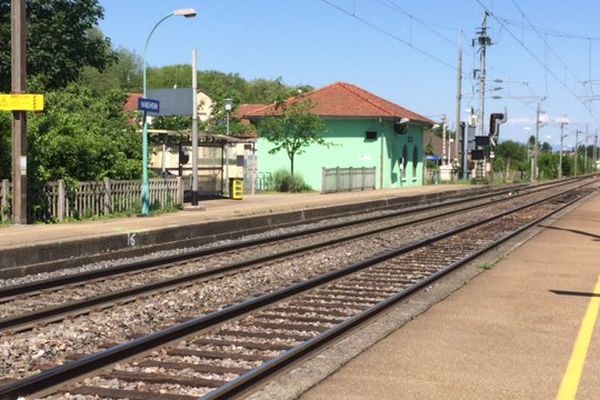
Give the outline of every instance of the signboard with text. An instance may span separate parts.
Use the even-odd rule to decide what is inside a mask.
[[[5,111],[42,111],[44,108],[44,96],[40,94],[0,94],[0,110]]]
[[[154,99],[142,98],[140,98],[142,97],[138,98],[138,110],[140,111],[144,111],[158,114],[160,111],[160,103],[159,101]]]

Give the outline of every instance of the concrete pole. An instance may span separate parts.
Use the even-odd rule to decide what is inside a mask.
[[[442,166],[448,165],[447,164],[447,149],[446,144],[447,120],[447,116],[444,114],[442,118],[442,136],[443,134],[442,141]]]
[[[468,140],[469,124],[465,123],[464,130],[462,133],[463,137],[463,141],[462,168],[462,176],[463,180],[469,179],[468,178],[468,144]]]
[[[574,176],[577,176],[578,158],[578,141],[579,133],[581,132],[580,130],[576,130],[575,143],[575,152],[574,157],[575,155],[574,162]]]
[[[192,122],[192,186],[191,203],[194,207],[198,205],[198,110],[197,87],[197,64],[198,56],[197,51],[195,48],[192,53],[192,79],[193,99]]]
[[[28,220],[27,177],[27,154],[28,150],[27,137],[27,116],[25,111],[12,111],[12,118],[12,219],[14,224],[27,224]],[[26,63],[26,39],[27,35],[26,6],[26,0],[11,0],[11,79],[12,93],[25,93],[27,76]]]
[[[597,169],[596,167],[598,164],[598,136],[597,132],[594,136],[594,171],[598,170]]]
[[[486,50],[488,38],[487,35],[487,12],[484,12],[481,30],[481,35],[479,36],[480,44],[480,109],[479,132],[480,137],[485,135],[484,129],[485,111],[485,89],[486,67]]]
[[[562,167],[563,147],[563,140],[565,136],[563,134],[565,122],[561,122],[560,125],[560,143],[559,156],[558,177],[560,179],[562,179]]]
[[[257,167],[255,143],[252,143],[252,156],[251,169],[252,167],[251,174],[251,195],[254,196],[255,194],[255,184]]]
[[[225,183],[227,190],[226,189],[227,197],[231,196],[230,195],[229,184],[229,138],[230,128],[229,111],[227,111],[226,114],[226,131],[227,141],[225,144]]]
[[[462,80],[462,62],[463,32],[461,31],[458,51],[457,70],[456,102],[455,114],[456,122],[455,129],[454,156],[457,161],[457,166],[458,168],[459,152],[459,148],[461,120]]]
[[[532,173],[532,177],[531,181],[537,181],[539,176],[538,177],[539,144],[539,140],[540,118],[540,108],[541,106],[539,101],[537,105],[536,116],[536,128],[535,132],[534,151],[534,161]]]
[[[584,157],[584,166],[583,173],[586,174],[587,172],[587,165],[588,141],[589,126],[586,126],[585,138]]]

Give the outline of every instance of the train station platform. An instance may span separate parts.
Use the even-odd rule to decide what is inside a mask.
[[[276,193],[247,195],[241,200],[222,199],[200,200],[198,209],[194,209],[186,205],[186,210],[147,217],[138,217],[116,218],[54,224],[41,224],[0,227],[0,250],[16,246],[103,236],[121,232],[134,230],[138,232],[219,220],[305,209],[376,200],[436,193],[474,188],[468,185],[452,185],[448,184],[389,190],[379,190],[337,193],[323,195],[314,192],[306,193]]]
[[[302,396],[301,400],[426,399],[529,399],[600,399],[600,324],[595,324],[600,302],[600,194],[595,194],[578,207],[554,221],[542,225],[545,229],[494,265],[489,265],[461,288],[353,359]]]
[[[149,246],[157,246],[164,243],[181,243],[185,246],[197,246],[204,242],[193,242],[192,239],[205,235],[207,241],[224,238],[224,232],[241,231],[247,228],[265,229],[286,222],[306,220],[329,213],[358,211],[388,204],[398,206],[417,201],[434,201],[461,195],[464,191],[479,192],[488,191],[489,187],[457,184],[444,184],[409,188],[337,193],[323,195],[315,192],[294,194],[278,193],[247,195],[241,200],[217,199],[199,201],[199,208],[187,207],[181,211],[145,217],[110,218],[87,221],[46,224],[0,226],[0,277],[9,277],[52,270],[76,265],[78,259],[93,254],[108,254],[115,251],[128,251],[131,256],[139,255]],[[56,265],[57,260],[63,264]]]

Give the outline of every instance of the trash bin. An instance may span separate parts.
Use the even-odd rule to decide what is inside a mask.
[[[243,196],[243,178],[229,178],[229,190],[230,198],[236,200],[242,200]]]

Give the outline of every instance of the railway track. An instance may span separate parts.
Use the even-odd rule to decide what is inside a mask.
[[[381,215],[291,233],[274,238],[264,238],[249,240],[175,256],[124,265],[112,270],[104,270],[0,289],[0,331],[28,329],[42,322],[56,321],[66,316],[85,313],[133,300],[140,296],[171,290],[208,280],[220,278],[287,257],[414,225],[501,203],[511,191],[497,194],[478,196],[468,205],[451,203],[434,206],[435,212],[423,206],[419,209],[425,216],[406,216],[407,210],[395,212],[390,215]],[[543,185],[510,197],[514,199],[550,189],[553,185]],[[133,274],[137,278],[133,280],[129,274]],[[244,249],[242,254],[235,253]],[[230,259],[239,260],[231,263]],[[101,283],[106,283],[103,290]]]
[[[40,395],[52,393],[118,398],[145,399],[230,398],[298,359],[320,347],[454,269],[527,228],[589,194],[592,189],[578,188],[559,193],[435,235],[429,238],[395,248],[348,266],[219,310],[149,335],[145,335],[91,355],[75,355],[76,360],[0,388],[0,398],[15,398],[21,395]],[[101,372],[64,387],[64,382],[95,371]]]

